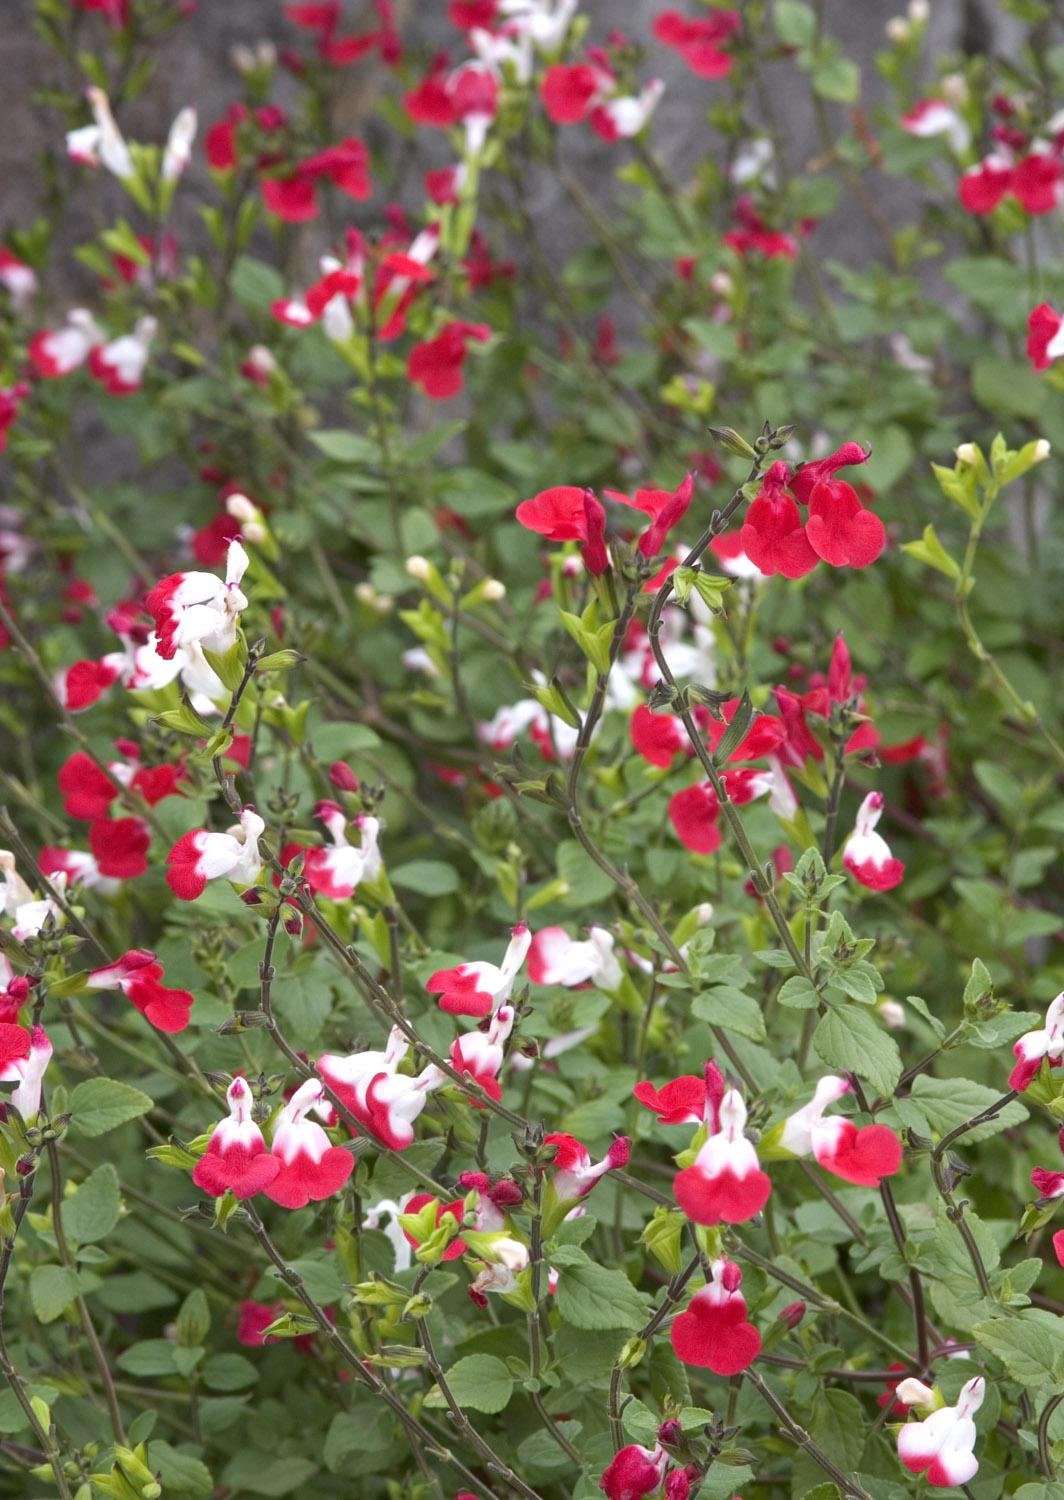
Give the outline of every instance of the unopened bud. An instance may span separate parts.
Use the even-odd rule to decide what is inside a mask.
[[[329,767],[329,777],[333,786],[342,791],[351,792],[358,792],[360,785],[359,779],[352,769],[345,761],[338,760],[331,763]]]
[[[260,513],[258,509],[248,497],[241,493],[233,493],[226,498],[225,507],[228,514],[239,521],[245,522],[257,519]]]
[[[910,0],[908,8],[908,16],[910,21],[915,24],[924,24],[930,19],[930,7],[929,0]]]
[[[292,912],[285,917],[283,925],[286,933],[290,936],[298,938],[302,936],[303,928],[303,922],[302,915],[297,912]]]
[[[423,582],[427,580],[431,573],[432,566],[428,559],[420,555],[412,555],[406,559],[405,568],[408,575],[417,580]]]
[[[490,578],[483,583],[482,594],[484,599],[489,602],[497,602],[506,596],[506,586],[500,579]]]
[[[885,29],[887,39],[896,44],[903,44],[909,40],[911,33],[911,24],[905,17],[894,17],[887,21]]]
[[[963,75],[959,73],[951,73],[942,77],[939,84],[939,90],[944,100],[955,106],[962,106],[968,102],[969,94],[967,82]]]
[[[680,1422],[675,1419],[668,1419],[659,1426],[657,1434],[657,1441],[663,1444],[676,1444],[682,1438],[682,1428]]]
[[[638,1365],[643,1358],[646,1351],[646,1343],[644,1339],[637,1337],[633,1337],[626,1342],[617,1358],[617,1364],[622,1369],[630,1369]]]
[[[1051,450],[1051,446],[1048,440],[1044,439],[1040,439],[1036,441],[1034,449],[1034,458],[1036,462],[1041,462],[1049,457]]]
[[[779,1320],[786,1328],[793,1330],[797,1328],[804,1318],[807,1308],[806,1303],[800,1299],[786,1305],[779,1313]]]
[[[709,285],[714,294],[722,298],[730,297],[734,289],[734,280],[727,271],[718,271],[711,276]]]
[[[961,464],[968,466],[979,464],[980,459],[980,452],[976,444],[967,442],[958,446],[955,450],[956,459]]]
[[[736,455],[751,459],[756,457],[757,453],[754,447],[734,429],[729,427],[710,427],[709,431],[712,437],[725,448]]]
[[[739,1265],[733,1262],[727,1262],[723,1269],[720,1280],[726,1291],[733,1293],[738,1290],[742,1282],[742,1271]]]
[[[900,1002],[888,999],[881,1001],[878,1007],[878,1013],[884,1025],[891,1029],[899,1029],[905,1026],[906,1020],[906,1015],[904,1007]]]
[[[263,896],[261,890],[255,887],[252,887],[241,893],[240,898],[243,903],[249,906],[255,906],[262,903]]]

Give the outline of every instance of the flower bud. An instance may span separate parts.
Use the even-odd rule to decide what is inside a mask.
[[[344,760],[338,760],[331,763],[329,767],[329,777],[332,785],[339,790],[353,793],[358,791],[360,787],[359,779],[350,766]]]
[[[779,1320],[787,1329],[792,1330],[796,1329],[804,1318],[807,1309],[805,1301],[797,1300],[786,1305],[779,1313]]]
[[[420,555],[412,555],[406,559],[405,568],[408,575],[417,580],[423,582],[429,578],[432,566],[428,559]]]
[[[888,40],[896,44],[903,44],[909,40],[911,33],[911,24],[905,17],[893,17],[886,22],[885,32]]]
[[[668,1419],[660,1425],[657,1434],[658,1443],[675,1445],[682,1438],[682,1428],[680,1422],[675,1419]]]
[[[880,1018],[889,1029],[899,1029],[905,1026],[906,1020],[906,1015],[904,1007],[900,1002],[887,999],[880,1002],[877,1008]]]
[[[742,1282],[742,1270],[735,1262],[727,1262],[720,1276],[721,1283],[727,1292],[734,1292],[738,1290]]]

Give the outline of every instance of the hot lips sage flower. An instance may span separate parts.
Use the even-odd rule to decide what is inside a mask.
[[[703,1289],[695,1293],[686,1310],[674,1319],[670,1333],[673,1350],[682,1363],[708,1369],[720,1376],[734,1376],[750,1365],[760,1352],[763,1343],[758,1330],[747,1318],[747,1305],[740,1291],[742,1273],[739,1265],[720,1257],[711,1264],[711,1279]]]
[[[682,1169],[674,1179],[673,1189],[678,1205],[689,1218],[698,1224],[742,1223],[752,1218],[762,1210],[771,1193],[771,1180],[760,1167],[755,1149],[744,1133],[747,1115],[746,1107],[739,1093],[733,1089],[722,1090],[723,1079],[714,1064],[707,1072],[706,1121],[710,1131],[691,1165]]]

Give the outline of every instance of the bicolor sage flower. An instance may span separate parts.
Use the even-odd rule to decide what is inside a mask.
[[[226,1095],[230,1114],[214,1127],[207,1149],[192,1171],[193,1182],[210,1196],[219,1197],[230,1190],[237,1199],[246,1199],[264,1191],[278,1176],[282,1165],[280,1158],[268,1151],[261,1129],[252,1117],[252,1092],[246,1081],[240,1076],[233,1078]]]
[[[881,1123],[860,1127],[844,1117],[823,1118],[825,1110],[851,1091],[851,1082],[844,1077],[829,1074],[818,1081],[811,1101],[788,1117],[777,1131],[770,1132],[761,1143],[766,1155],[771,1144],[796,1157],[813,1156],[821,1167],[848,1182],[859,1186],[878,1187],[883,1178],[893,1176],[901,1167],[903,1146],[894,1131]]]
[[[331,1144],[322,1126],[308,1117],[311,1112],[327,1116],[330,1110],[321,1081],[312,1077],[304,1082],[281,1111],[273,1132],[272,1153],[279,1163],[279,1170],[264,1189],[266,1195],[281,1206],[292,1209],[304,1208],[310,1201],[321,1201],[339,1192],[349,1178],[354,1167],[354,1158],[350,1152]]]
[[[165,660],[172,660],[179,648],[197,644],[214,653],[224,653],[235,643],[238,617],[248,606],[248,600],[239,587],[250,561],[241,543],[235,540],[228,545],[225,581],[212,574],[196,571],[175,573],[159,581],[145,598],[145,606],[154,618],[157,636],[156,651]]]
[[[897,1441],[899,1459],[910,1472],[923,1475],[931,1486],[947,1488],[965,1485],[973,1479],[979,1467],[974,1451],[977,1434],[973,1416],[983,1403],[985,1392],[985,1380],[979,1375],[964,1385],[954,1406],[940,1405],[922,1420],[908,1423],[899,1430]],[[915,1379],[900,1382],[895,1394],[903,1404],[924,1407],[934,1406],[941,1399],[936,1392]]]
[[[1022,1091],[1028,1087],[1040,1069],[1043,1058],[1047,1060],[1050,1067],[1058,1067],[1064,1064],[1064,990],[1050,1004],[1046,1013],[1044,1027],[1024,1034],[1014,1043],[1013,1052],[1017,1060],[1008,1079],[1010,1088]]]
[[[52,1044],[42,1026],[36,1025],[29,1030],[21,1026],[3,1023],[0,1027],[0,1082],[14,1082],[16,1086],[10,1097],[10,1103],[25,1122],[32,1121],[40,1111],[44,1075],[53,1052]]]
[[[540,929],[532,939],[528,955],[528,976],[535,984],[558,985],[570,988],[591,983],[608,994],[618,990],[623,980],[623,973],[614,952],[614,936],[602,927],[590,927],[586,941],[569,938],[564,928],[555,926]]]
[[[744,1133],[748,1110],[737,1090],[728,1089],[717,1103],[710,1097],[711,1130],[691,1165],[681,1170],[674,1179],[673,1191],[680,1208],[692,1221],[705,1225],[746,1222],[762,1210],[771,1192],[771,1180],[760,1167],[755,1149]]]
[[[234,884],[245,886],[252,884],[259,874],[262,864],[258,841],[265,828],[264,820],[251,808],[244,808],[239,823],[223,832],[195,828],[184,834],[171,849],[167,857],[166,882],[181,900],[195,900],[201,895],[210,879],[227,878]]]
[[[673,1350],[682,1363],[708,1369],[721,1376],[735,1375],[749,1366],[761,1351],[762,1341],[759,1332],[747,1318],[747,1305],[739,1289],[742,1278],[741,1267],[721,1257],[711,1263],[711,1281],[693,1296],[687,1308],[674,1319],[670,1332]]]
[[[844,866],[859,883],[874,891],[883,892],[891,890],[901,883],[905,869],[904,862],[894,857],[887,843],[876,829],[884,808],[885,800],[881,792],[871,792],[863,800],[856,816],[854,828],[844,844],[842,856]]]
[[[160,982],[164,975],[163,966],[150,950],[136,949],[129,951],[113,964],[96,969],[89,974],[86,983],[90,990],[119,989],[156,1029],[171,1034],[181,1032],[187,1027],[194,999],[191,993],[183,989],[168,988]]]
[[[528,953],[532,940],[527,924],[518,923],[514,927],[500,967],[482,960],[469,961],[449,969],[438,970],[431,975],[426,984],[427,993],[438,996],[440,1009],[450,1014],[471,1016],[481,1019],[509,1000],[517,977]]]

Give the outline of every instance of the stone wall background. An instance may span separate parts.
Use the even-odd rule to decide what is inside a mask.
[[[199,0],[198,11],[167,40],[166,62],[143,99],[122,120],[132,134],[157,139],[171,116],[186,102],[196,103],[202,124],[215,118],[239,91],[229,54],[234,44],[266,37],[278,44],[292,41],[294,30],[283,20],[281,0]],[[34,32],[32,0],[0,0],[0,75],[3,79],[0,138],[0,222],[5,228],[31,218],[39,202],[39,152],[54,135],[54,117],[34,103],[34,93],[54,77],[53,60]],[[655,152],[678,178],[706,151],[705,107],[715,87],[691,76],[674,54],[652,43],[652,67],[668,84],[652,130]],[[1015,25],[997,0],[933,0],[928,54],[958,50],[1007,53]],[[905,0],[826,0],[826,26],[862,66],[865,105],[875,105],[883,93],[874,65],[888,18],[905,10]],[[821,151],[805,86],[787,65],[768,70],[773,103],[798,165]],[[545,238],[562,252],[583,233],[556,182],[544,173],[526,183],[527,202],[544,227]],[[398,0],[407,46],[427,53],[454,42],[456,34],[446,20],[446,0]],[[876,234],[863,216],[840,213],[822,225],[812,247],[857,263],[877,254]],[[666,0],[583,0],[596,39],[615,26],[646,40],[654,17]],[[565,131],[565,157],[596,192],[606,149],[588,131]],[[372,63],[346,69],[338,116],[357,128]],[[886,217],[904,204],[904,186],[885,183],[879,202]],[[69,295],[77,288],[78,268],[58,266],[52,290]],[[309,231],[308,257],[317,249],[322,230],[316,226]],[[80,225],[75,220],[64,226],[64,238],[75,241]],[[353,27],[362,8],[358,0],[349,0]],[[68,270],[73,283],[61,285]]]

